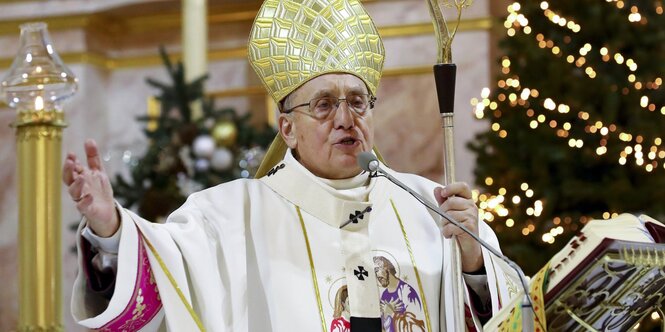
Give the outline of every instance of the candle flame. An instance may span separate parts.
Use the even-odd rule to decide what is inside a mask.
[[[35,99],[35,109],[36,111],[40,111],[44,109],[44,102],[43,97],[39,96],[38,95]]]

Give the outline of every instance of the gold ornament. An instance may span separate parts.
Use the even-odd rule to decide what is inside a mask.
[[[218,146],[222,146],[227,147],[233,146],[236,142],[238,134],[238,130],[235,124],[227,121],[223,121],[215,125],[212,130],[211,134],[215,141]]]
[[[362,79],[372,94],[376,94],[383,67],[385,51],[376,26],[358,0],[266,0],[259,11],[252,28],[248,47],[250,63],[276,104],[307,81],[327,73],[349,73]]]

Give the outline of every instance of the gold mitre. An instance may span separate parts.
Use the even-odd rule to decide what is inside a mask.
[[[249,41],[248,52],[251,65],[273,99],[277,103],[306,82],[318,76],[329,73],[347,73],[355,75],[364,81],[371,93],[375,95],[382,72],[385,54],[383,43],[373,22],[358,0],[266,0],[259,11],[253,25]]]

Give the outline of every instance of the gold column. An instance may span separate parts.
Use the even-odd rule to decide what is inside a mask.
[[[61,145],[62,131],[65,125],[63,112],[52,110],[18,112],[17,121],[12,125],[16,128],[19,186],[19,281],[19,331],[63,331],[62,314],[61,269],[61,186],[60,182],[61,166]]]

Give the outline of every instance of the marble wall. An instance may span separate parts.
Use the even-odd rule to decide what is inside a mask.
[[[384,39],[387,53],[385,76],[379,88],[375,123],[377,145],[390,165],[397,170],[421,174],[439,182],[442,176],[442,136],[432,74],[427,71],[436,59],[436,45],[433,33],[402,34],[398,32]],[[100,145],[109,173],[121,172],[126,167],[119,158],[126,150],[140,155],[146,142],[135,116],[145,115],[147,98],[154,92],[145,82],[146,77],[167,80],[166,72],[162,66],[156,63],[110,68],[83,61],[68,63],[80,81],[80,91],[66,107],[69,126],[63,134],[63,149],[83,155],[82,142],[87,138],[94,138]],[[457,179],[473,183],[474,156],[464,147],[474,134],[486,128],[486,124],[475,120],[468,100],[477,97],[483,87],[488,86],[492,69],[490,31],[483,27],[459,32],[454,45],[454,58],[458,68],[455,123],[456,131]],[[0,209],[2,216],[0,224],[0,332],[17,328],[17,232],[18,228],[14,131],[7,127],[14,119],[13,111],[0,108],[0,159],[7,161],[0,168]],[[55,48],[62,55],[107,49],[106,56],[133,57],[155,53],[161,43],[170,51],[179,52],[181,39],[176,31],[168,30],[147,32],[135,38],[120,39],[104,38],[104,31],[92,31],[83,27],[72,29],[57,29],[52,32]],[[429,23],[430,19],[424,0],[376,0],[365,5],[379,27]],[[257,81],[245,58],[235,56],[211,61],[210,66],[211,77],[207,84],[208,91],[220,91],[257,86]],[[68,249],[74,242],[73,234],[67,226],[80,218],[72,203],[63,198],[63,305],[67,332],[81,330],[73,323],[69,311],[71,288],[76,271],[76,258]],[[210,50],[232,49],[245,46],[250,21],[210,27]],[[241,112],[251,112],[258,122],[268,119],[265,96],[240,96],[216,100],[220,106],[230,106]],[[97,1],[51,1],[46,15],[81,15],[82,9],[75,3],[86,3],[83,13],[107,9]],[[0,5],[0,22],[25,17],[39,18],[37,4],[10,4]],[[4,33],[0,38],[5,47],[0,48],[0,59],[13,58],[19,34]],[[489,0],[477,0],[465,18],[490,18]],[[114,6],[124,6],[142,1],[113,1]],[[51,2],[60,2],[62,6],[56,6]],[[63,197],[67,197],[63,187]]]

